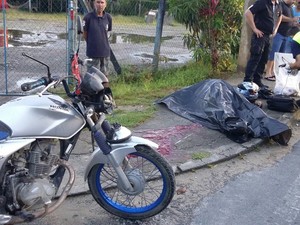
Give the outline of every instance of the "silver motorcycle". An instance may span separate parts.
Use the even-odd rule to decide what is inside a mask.
[[[108,80],[98,69],[92,68],[86,72],[76,87],[76,91],[71,92],[68,83],[69,77],[56,77],[52,76],[48,65],[30,56],[22,53],[27,57],[46,66],[48,71],[47,75],[33,82],[24,83],[21,87],[23,91],[28,91],[38,87],[42,90],[36,94],[32,94],[16,98],[0,106],[0,224],[13,224],[31,221],[51,213],[60,206],[67,197],[75,180],[75,172],[68,161],[82,130],[88,128],[92,134],[93,152],[86,167],[84,178],[87,180],[90,192],[98,204],[110,213],[126,219],[144,219],[158,214],[168,206],[174,196],[175,184],[175,178],[173,170],[164,157],[157,152],[158,145],[152,141],[132,135],[130,130],[119,124],[110,124],[105,115],[112,106],[111,89],[103,87]],[[55,88],[62,85],[67,97],[68,101],[57,95],[51,93],[50,88]],[[57,197],[59,188],[62,193]]]

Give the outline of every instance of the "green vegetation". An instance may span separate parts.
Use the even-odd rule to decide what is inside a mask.
[[[202,159],[210,157],[211,153],[207,152],[196,152],[192,154],[192,159],[195,160],[202,160]]]
[[[155,111],[155,108],[153,107],[148,107],[141,111],[142,110],[136,110],[133,108],[132,107],[133,111],[126,109],[124,110],[116,109],[112,115],[108,115],[109,120],[111,123],[115,123],[116,122],[125,126],[129,128],[132,128],[144,122],[152,117]]]
[[[117,15],[113,15],[113,23],[116,24],[121,24],[119,25],[125,24],[130,25],[143,24],[144,26],[145,22],[145,21],[143,17],[133,16],[127,16]]]
[[[24,19],[28,20],[49,21],[50,18],[52,22],[61,22],[66,21],[67,18],[67,14],[65,12],[61,13],[52,13],[38,12],[40,13],[34,12],[30,13],[30,12],[22,10],[13,9],[10,9],[6,10],[7,19],[10,20],[17,20]],[[143,17],[133,16],[129,16],[113,15],[114,24],[130,25],[145,24],[144,18]],[[82,14],[81,17],[83,16]]]
[[[117,107],[114,113],[109,116],[111,122],[118,122],[128,127],[134,127],[152,117],[155,112],[155,101],[164,97],[180,89],[194,84],[206,79],[213,78],[225,78],[229,75],[218,73],[212,74],[210,65],[206,65],[200,62],[195,63],[189,63],[179,68],[174,68],[161,70],[154,74],[152,74],[150,70],[145,69],[141,70],[135,67],[124,68],[122,75],[111,79],[111,88],[112,88]]]
[[[6,11],[7,19],[10,20],[20,20],[24,19],[29,20],[48,21],[49,21],[50,18],[52,22],[55,22],[66,21],[67,17],[67,15],[64,11],[64,13],[37,13],[35,12],[31,13],[27,11],[20,10],[14,9],[9,9],[7,10]]]
[[[220,71],[224,70],[229,66],[231,66],[232,59],[237,56],[239,47],[240,31],[241,31],[244,0],[191,0],[187,1],[177,0],[169,0],[170,11],[176,20],[186,25],[190,33],[185,36],[185,42],[188,48],[192,50],[194,59],[197,60],[202,60],[209,61],[212,65],[213,70]]]

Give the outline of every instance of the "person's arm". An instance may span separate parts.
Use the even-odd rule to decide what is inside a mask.
[[[87,31],[83,31],[83,36],[85,41],[87,41],[87,34],[88,36]]]
[[[280,18],[279,16],[276,24],[272,35],[275,36],[275,34],[276,34],[281,22],[283,17],[282,16],[281,14]]]
[[[87,14],[83,19],[83,37],[86,42],[88,37],[89,22],[89,18]]]
[[[245,16],[246,20],[247,23],[255,34],[256,34],[257,38],[263,37],[263,33],[264,34],[261,30],[257,29],[254,21],[254,16],[250,10],[248,8],[245,12]]]
[[[299,71],[300,67],[300,55],[299,53],[296,57],[296,61],[294,63],[290,63],[289,65],[291,69],[298,69]]]
[[[298,18],[296,17],[290,17],[283,15],[282,16],[282,22],[289,22],[294,24],[294,23],[298,22]]]

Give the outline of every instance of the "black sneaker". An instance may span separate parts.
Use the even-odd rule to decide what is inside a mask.
[[[265,85],[261,82],[253,82],[256,83],[260,88],[261,89],[267,89],[270,87],[266,85]]]
[[[262,84],[260,87],[260,89],[269,89],[269,86]]]

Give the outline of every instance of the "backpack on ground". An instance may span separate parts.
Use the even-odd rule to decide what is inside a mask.
[[[270,96],[267,101],[267,108],[271,110],[283,112],[294,112],[298,110],[300,101],[296,101],[293,97],[289,96],[281,95],[272,95],[274,96]]]

